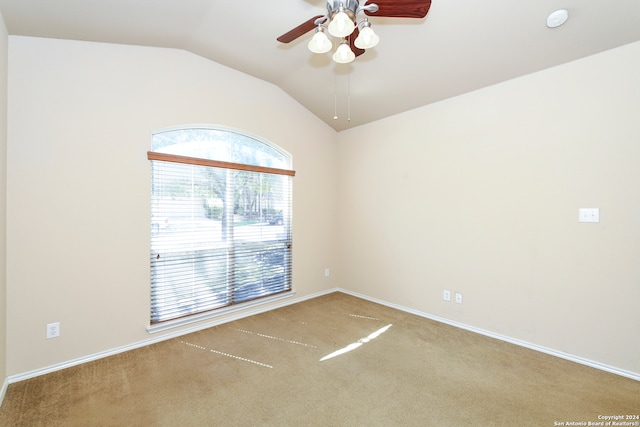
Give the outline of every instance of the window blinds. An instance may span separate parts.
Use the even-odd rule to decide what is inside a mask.
[[[235,304],[291,290],[291,191],[293,171],[274,169],[181,157],[149,152],[152,171],[151,225],[151,324],[156,323]]]

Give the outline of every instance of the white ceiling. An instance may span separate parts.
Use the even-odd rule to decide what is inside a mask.
[[[306,45],[313,31],[289,44],[276,42],[277,37],[312,17],[326,13],[325,0],[282,0],[264,1],[194,0],[0,0],[0,11],[10,34],[164,47],[184,49],[277,85],[336,130],[345,129],[619,46],[640,40],[640,0],[434,0],[425,19],[369,18],[381,39],[380,45],[359,56],[352,64],[336,65],[330,58],[330,54],[319,55],[309,52]],[[569,22],[556,29],[546,28],[546,19],[549,13],[560,8],[569,10]],[[336,107],[338,119],[333,118]]]

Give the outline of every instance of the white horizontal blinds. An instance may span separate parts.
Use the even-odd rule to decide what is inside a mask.
[[[176,162],[176,156],[169,160],[154,160],[156,153],[149,152],[149,157],[152,161],[152,220],[150,261],[151,265],[151,322],[156,323],[291,290],[291,230],[290,223],[292,174],[267,173],[233,168],[207,166]]]

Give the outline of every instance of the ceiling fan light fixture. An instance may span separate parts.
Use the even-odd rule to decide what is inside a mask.
[[[355,58],[354,52],[350,49],[349,44],[346,39],[343,39],[340,44],[338,48],[332,57],[335,62],[338,63],[344,64],[352,62]]]
[[[319,26],[316,30],[316,32],[308,44],[308,49],[312,52],[321,54],[330,51],[333,45],[325,33],[323,27]]]
[[[335,37],[345,37],[349,35],[353,32],[355,28],[355,24],[352,18],[346,13],[344,8],[341,6],[339,10],[336,14],[331,17],[331,21],[328,27],[330,33]]]
[[[363,27],[360,31],[358,36],[354,42],[355,46],[360,49],[367,49],[375,47],[379,42],[380,38],[373,30],[370,23],[366,20],[363,24]]]

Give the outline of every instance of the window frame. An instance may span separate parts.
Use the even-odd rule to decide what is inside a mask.
[[[234,312],[258,306],[264,306],[274,301],[293,296],[295,292],[293,288],[292,261],[288,265],[289,288],[281,292],[263,296],[258,296],[249,300],[219,307],[174,318],[153,322],[150,305],[148,333],[152,333],[220,316],[227,315]],[[280,175],[295,177],[295,171],[291,169],[275,168],[242,163],[236,163],[227,161],[171,154],[155,151],[147,151],[147,157],[150,162],[166,162],[197,166]],[[232,133],[242,138],[248,138],[283,156],[289,167],[292,163],[292,156],[276,145],[263,139],[238,130],[214,126],[182,126],[156,131],[151,135],[155,136],[162,133],[195,130],[207,130]],[[290,256],[292,256],[292,223],[288,220],[288,229]],[[293,196],[291,183],[289,189],[289,207],[291,210]],[[155,179],[152,171],[151,180]],[[152,304],[151,295],[148,303]],[[266,307],[259,311],[270,309]],[[151,194],[151,201],[155,195]],[[291,215],[292,210],[287,214]]]

